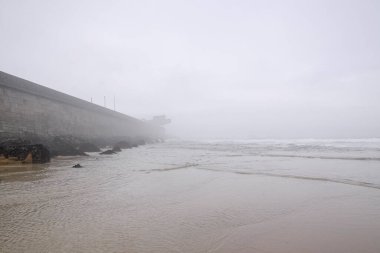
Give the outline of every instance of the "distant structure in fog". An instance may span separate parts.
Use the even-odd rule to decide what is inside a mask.
[[[151,120],[147,120],[145,121],[153,125],[158,126],[163,126],[168,124],[171,123],[171,120],[169,119],[164,115],[157,115],[159,116],[154,116]]]

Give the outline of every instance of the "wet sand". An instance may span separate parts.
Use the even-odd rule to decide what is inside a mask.
[[[196,152],[190,155],[188,150],[154,147],[147,147],[124,151],[119,156],[78,158],[74,161],[69,159],[54,160],[48,167],[38,167],[32,170],[2,173],[0,185],[0,252],[7,252],[293,252],[333,252],[337,253],[357,252],[380,253],[380,190],[376,188],[330,181],[241,173],[231,170],[214,170],[222,166],[217,164],[211,165],[214,153]],[[75,162],[79,162],[85,167],[77,169],[69,167]],[[208,159],[202,161],[202,155]],[[230,166],[237,165],[231,161]],[[179,158],[182,162],[176,163]]]

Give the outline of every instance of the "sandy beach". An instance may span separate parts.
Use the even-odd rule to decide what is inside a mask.
[[[337,253],[358,252],[376,253],[380,251],[380,194],[377,173],[378,161],[319,159],[246,155],[241,149],[232,148],[231,144],[169,143],[150,145],[122,152],[118,155],[102,157],[93,154],[87,158],[56,158],[47,166],[24,170],[1,172],[0,177],[0,243],[1,252],[239,252],[333,252]],[[336,178],[334,170],[330,170],[329,166],[348,172],[339,174],[340,178]],[[69,167],[75,162],[79,162],[85,167],[78,169]],[[360,175],[368,177],[367,184],[355,174],[360,169]],[[277,148],[278,152],[286,155],[283,149]],[[241,148],[247,145],[235,144]]]

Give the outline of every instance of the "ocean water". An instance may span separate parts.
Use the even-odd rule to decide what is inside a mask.
[[[380,252],[380,139],[310,140],[225,140],[187,141],[173,140],[122,151],[116,155],[103,156],[93,153],[86,157],[60,157],[45,165],[30,165],[0,168],[0,252],[346,252]],[[79,162],[84,168],[71,168]]]

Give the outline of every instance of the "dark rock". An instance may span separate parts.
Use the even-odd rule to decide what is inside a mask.
[[[8,145],[11,143],[7,143],[8,146],[2,146],[2,151],[5,158],[13,158],[17,160],[18,161],[30,162],[35,163],[45,163],[50,161],[50,153],[48,149],[44,146],[42,144],[26,145],[22,145],[18,143],[20,145]]]
[[[0,146],[0,156],[4,154],[5,150],[6,149],[2,146]]]
[[[77,149],[84,152],[100,152],[101,150],[95,145],[91,143],[85,142],[79,144]]]
[[[17,149],[16,151],[16,147],[24,145],[28,145],[31,143],[25,143],[23,140],[19,139],[7,139],[9,140],[5,140],[0,143],[0,155],[2,155],[6,158],[13,157],[17,158],[18,161],[20,157],[21,158],[25,158],[27,155],[26,151],[21,151],[22,153],[26,153],[25,155],[21,154],[20,153]]]
[[[112,150],[106,150],[106,151],[99,153],[102,155],[112,154],[116,154],[116,152]]]
[[[79,163],[73,166],[71,167],[74,168],[82,168],[83,166],[82,167]]]
[[[84,156],[88,155],[86,154],[82,151],[75,148],[78,144],[76,141],[71,138],[63,137],[56,137],[50,142],[49,146],[50,147],[52,156]]]
[[[116,147],[113,147],[112,151],[117,152],[121,152],[122,151],[120,147],[118,146],[114,146]]]
[[[131,144],[133,147],[137,147],[141,145],[145,145],[146,143],[146,141],[142,138],[136,138],[138,137],[135,138],[131,140]]]
[[[114,146],[118,146],[119,147],[122,149],[128,149],[140,146],[141,145],[145,145],[146,143],[146,141],[142,138],[129,138],[128,141],[125,140],[117,142]]]
[[[114,146],[118,146],[119,147],[122,149],[129,149],[133,147],[132,143],[125,141],[119,141],[121,142],[117,142]]]
[[[46,163],[50,161],[50,153],[48,149],[44,146],[41,144],[37,144],[33,145],[30,145],[30,152],[32,156],[32,162],[35,163]]]
[[[10,145],[8,146],[4,146],[4,157],[7,158],[11,158],[9,157],[15,158],[19,161],[21,161],[25,160],[25,159],[30,152],[28,145]]]

